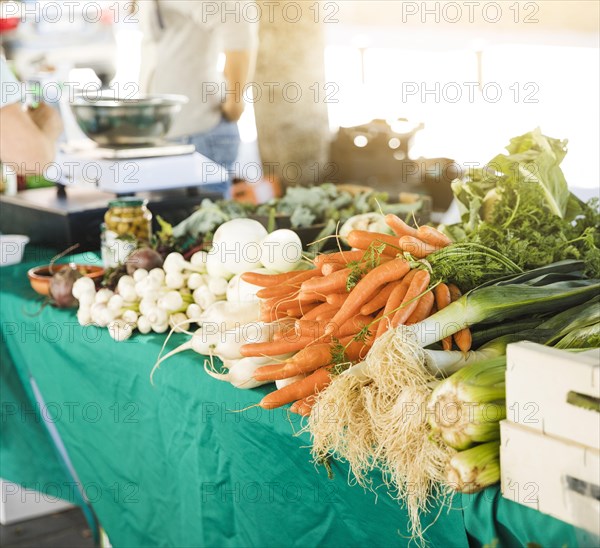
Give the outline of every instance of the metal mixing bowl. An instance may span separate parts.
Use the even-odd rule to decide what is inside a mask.
[[[90,97],[83,95],[76,95],[71,103],[71,108],[78,124],[86,135],[101,146],[128,146],[157,145],[163,142],[171,126],[174,117],[188,101],[187,97],[178,95],[147,95],[132,99],[120,99],[109,96]]]

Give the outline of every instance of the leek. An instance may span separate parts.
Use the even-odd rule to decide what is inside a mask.
[[[504,374],[506,367],[506,356],[499,356],[463,368],[441,383],[433,390],[427,407],[430,426],[433,432],[439,433],[446,444],[455,449],[465,449],[476,443],[499,439],[499,421],[506,417]]]
[[[468,366],[477,365],[483,361],[505,356],[507,345],[513,342],[521,341],[526,339],[535,342],[541,342],[544,340],[536,330],[528,330],[502,336],[490,341],[476,350],[465,353],[457,351],[424,350],[424,360],[427,370],[432,374],[439,377],[455,376],[456,372]]]
[[[565,349],[578,349],[595,348],[600,347],[600,322],[592,325],[576,329],[570,332],[555,345],[556,348]]]
[[[446,470],[447,483],[455,490],[464,493],[471,493],[476,492],[488,486],[498,482],[500,479],[500,468],[499,453],[500,443],[497,441],[493,441],[459,452],[451,458]]]
[[[550,345],[554,345],[561,339],[573,331],[577,329],[588,327],[600,323],[600,296],[597,296],[582,304],[559,313],[546,320],[538,326],[540,330],[547,330],[550,334],[545,344]],[[591,344],[592,347],[600,346],[599,344]]]
[[[419,323],[401,328],[402,336],[413,334],[421,347],[428,346],[469,326],[479,323],[492,323],[529,314],[530,315],[553,311],[582,303],[600,291],[600,282],[596,280],[570,280],[556,282],[540,286],[533,286],[527,283],[522,284],[489,286],[471,291],[445,308]]]
[[[474,348],[478,348],[483,345],[501,336],[518,333],[531,330],[536,328],[546,320],[542,317],[527,317],[515,320],[510,320],[494,325],[484,325],[472,330],[472,344]]]

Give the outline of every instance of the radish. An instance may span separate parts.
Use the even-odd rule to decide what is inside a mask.
[[[245,344],[263,342],[269,342],[272,338],[275,328],[273,324],[267,324],[263,322],[254,322],[243,325],[239,325],[231,329],[223,330],[219,330],[218,326],[204,323],[194,336],[196,340],[194,344],[194,350],[205,355],[213,355],[225,360],[240,359],[243,357],[240,351],[241,346]]]
[[[260,302],[256,294],[261,288],[253,284],[248,283],[241,279],[241,274],[238,274],[230,280],[227,288],[226,295],[227,300],[231,302]],[[252,270],[255,272],[269,274],[273,274],[274,272],[264,268]]]
[[[209,360],[205,360],[204,367],[207,374],[218,380],[230,382],[234,387],[242,389],[252,389],[272,381],[256,381],[253,377],[254,371],[258,368],[270,362],[269,358],[255,357],[241,359],[232,364],[227,373],[217,373]]]
[[[275,382],[277,390],[285,387],[293,383],[306,377],[306,375],[304,374],[299,374],[299,375],[285,379],[277,380]]]
[[[290,229],[280,229],[273,232],[265,237],[261,243],[261,263],[266,267],[278,273],[287,272],[294,270],[299,266],[302,260],[302,244],[298,235]]]
[[[249,322],[245,324],[234,323],[230,321],[230,328],[226,330],[227,323],[215,322],[215,324],[198,322],[201,326],[189,340],[164,356],[159,357],[152,370],[150,376],[152,380],[154,373],[161,363],[174,355],[187,350],[191,350],[203,355],[215,356],[225,361],[243,359],[240,350],[242,345],[252,342],[265,342],[271,340],[274,333],[278,327],[276,323],[267,324],[263,322]],[[177,326],[188,323],[192,323],[192,319],[177,324]],[[171,336],[168,336],[163,345],[163,349]]]
[[[258,303],[232,303],[225,301],[217,301],[204,311],[201,320],[202,323],[210,323],[218,325],[221,330],[229,330],[241,325],[248,324],[259,320],[260,311]]]
[[[223,223],[214,233],[211,250],[208,255],[206,265],[208,273],[212,276],[224,277],[229,280],[233,275],[242,273],[251,270],[260,266],[261,251],[260,244],[267,235],[266,229],[257,221],[245,218],[239,218]]]

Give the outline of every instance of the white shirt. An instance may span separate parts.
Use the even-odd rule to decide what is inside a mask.
[[[21,101],[22,94],[21,93],[21,85],[8,66],[4,58],[0,54],[0,108]]]
[[[218,68],[219,57],[224,51],[252,49],[256,47],[258,20],[255,2],[249,0],[212,2],[201,0],[159,0],[157,9],[157,2],[153,0],[138,1],[140,23],[143,34],[142,53],[141,91],[147,93],[169,93],[186,95],[190,102],[184,106],[175,120],[169,136],[174,138],[208,131],[217,125],[221,118],[220,106],[224,99],[225,83],[223,75]],[[158,10],[164,27],[160,28]]]

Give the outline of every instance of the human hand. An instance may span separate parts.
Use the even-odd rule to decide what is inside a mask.
[[[52,141],[55,141],[59,137],[63,130],[63,126],[61,118],[57,111],[42,101],[37,108],[28,110],[27,112],[33,122],[44,134],[48,138]]]
[[[233,122],[237,122],[242,115],[245,107],[244,102],[242,98],[238,98],[234,96],[228,96],[225,102],[222,104],[221,109],[224,116],[228,121]]]

